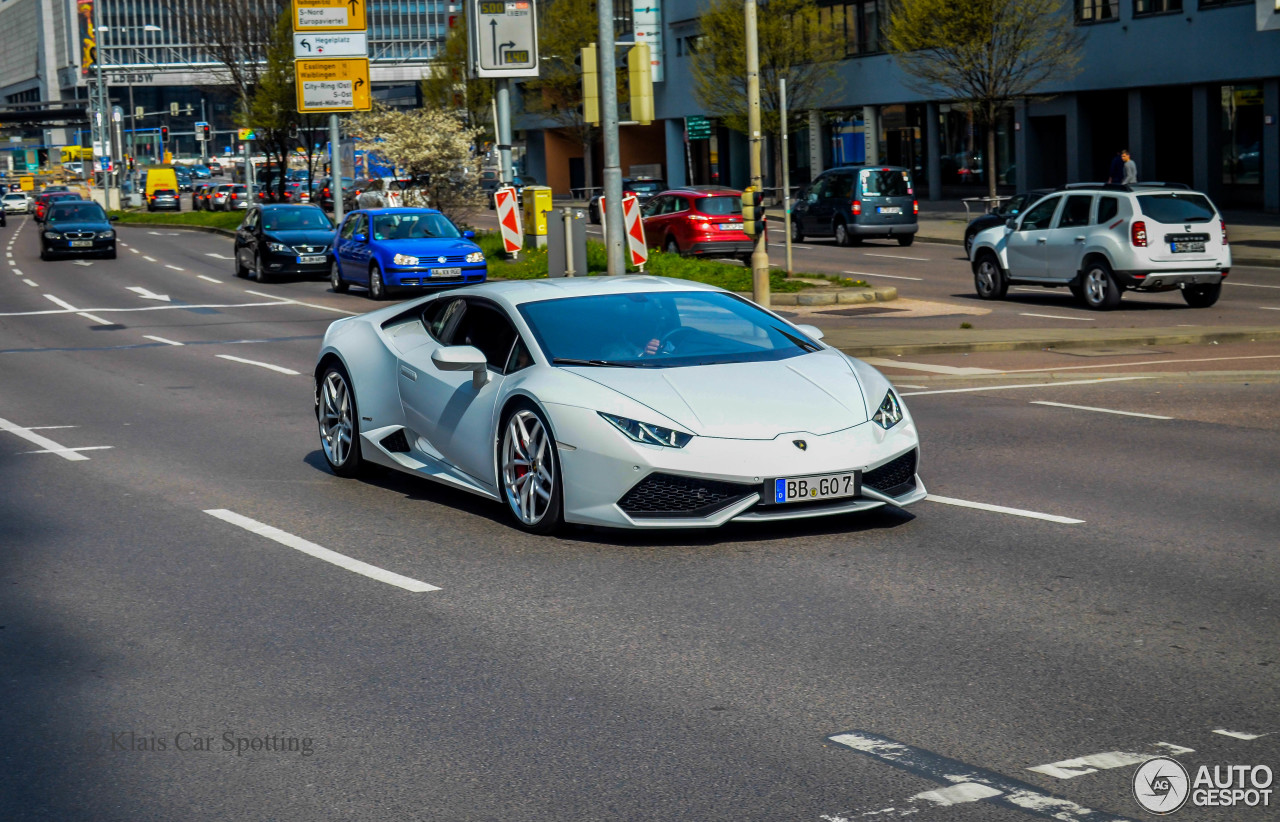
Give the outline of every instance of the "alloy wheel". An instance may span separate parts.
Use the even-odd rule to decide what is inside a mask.
[[[551,450],[554,446],[543,423],[533,411],[525,409],[515,412],[509,419],[504,433],[502,452],[502,478],[507,502],[512,512],[526,526],[537,526],[550,510],[555,487],[555,461]]]
[[[323,451],[328,461],[336,468],[344,466],[350,457],[355,428],[350,390],[342,374],[332,369],[325,376],[321,386],[319,425]]]
[[[1099,267],[1095,266],[1090,268],[1086,274],[1084,285],[1085,300],[1092,305],[1100,305],[1107,299],[1107,293],[1110,283],[1106,272]]]

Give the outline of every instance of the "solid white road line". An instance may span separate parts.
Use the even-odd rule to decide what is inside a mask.
[[[955,389],[932,390],[904,393],[903,396],[915,396],[937,394],[961,393],[1028,388],[1042,388],[1064,386],[1087,385],[1111,382],[1155,379],[1157,375],[1143,376],[1101,378],[1085,380],[1027,384],[1002,385]]]
[[[88,446],[86,447],[74,447],[68,448],[46,449],[24,452],[24,454],[38,454],[47,453],[64,454],[95,450],[109,450],[114,448],[114,446]]]
[[[1007,370],[1000,372],[1008,374],[1042,372],[1051,370],[1055,371],[1076,370],[1168,364],[1212,362],[1261,359],[1278,359],[1280,355],[1249,355],[1248,356],[1152,360],[1124,363],[1110,363],[1075,366],[1055,366],[1048,368]]]
[[[1079,757],[1027,768],[1028,770],[1065,780],[1104,770],[1119,768],[1141,763],[1158,754],[1111,751]],[[1159,741],[1154,747],[1162,749],[1158,755],[1173,756],[1194,753],[1192,749]]]
[[[1258,307],[1261,308],[1265,310],[1280,310],[1280,307],[1260,306]]]
[[[914,261],[930,261],[930,259],[893,254],[884,254],[867,252],[864,256],[870,256],[883,258],[909,260]]]
[[[863,361],[878,367],[890,367],[934,373],[960,376],[1001,373],[997,370],[974,367],[958,367],[909,362],[904,362],[892,359],[869,357],[863,357]]]
[[[204,513],[316,558],[361,575],[416,593],[440,590],[439,587],[385,570],[322,547],[297,536],[225,509],[207,509]]]
[[[256,366],[289,375],[300,375],[300,373],[294,370],[271,364],[237,357],[230,355],[218,354],[217,357],[227,360]]]
[[[1232,285],[1248,287],[1254,287],[1274,289],[1280,288],[1280,285],[1273,285],[1261,284],[1247,283],[1230,280],[1229,279],[1224,282]]]
[[[107,307],[88,309],[93,311],[106,313],[137,312],[142,312],[168,310],[185,310],[209,308],[214,309],[280,306],[295,304],[308,305],[290,300],[281,300],[277,301],[231,304],[165,305],[147,306],[123,308],[113,308]],[[0,313],[0,317],[53,315],[71,313],[78,313],[80,309],[68,306],[63,310],[49,310]],[[45,296],[55,299],[46,294]]]
[[[33,281],[29,279],[24,279],[24,281],[28,286],[35,287],[39,287],[38,284]]]
[[[51,426],[29,426],[25,429],[31,431],[38,430],[44,430],[63,429],[78,428],[78,425],[53,425]]]
[[[1093,407],[1074,405],[1045,401],[1031,401],[1032,404],[1095,412],[1162,420],[1171,420],[1175,418],[1167,416],[1124,411]]]
[[[1083,524],[1084,520],[1077,519],[984,503],[961,500],[953,498],[935,495],[930,492],[925,500],[943,504],[969,508],[1041,520],[1063,524]]]
[[[1095,322],[1095,318],[1053,315],[1034,313],[1026,313],[1024,312],[1019,315],[1029,317],[1042,318]]]
[[[1213,733],[1245,741],[1253,741],[1269,734],[1254,734],[1232,731],[1224,729],[1215,729]]]
[[[900,383],[894,383],[894,386],[900,389],[906,388],[907,389],[924,389],[928,387],[921,385],[916,385]]]
[[[197,275],[198,278],[212,283],[218,284],[222,284],[224,281],[217,279],[204,275]]]
[[[877,277],[903,280],[914,281],[923,281],[923,278],[895,275],[891,275],[867,272],[845,271],[841,273],[863,277]]]
[[[149,335],[144,335],[144,338],[157,342],[167,344],[173,346],[181,346],[185,345],[184,343],[171,340],[157,336]]]
[[[82,461],[90,459],[74,451],[69,451],[56,442],[41,435],[33,433],[29,430],[6,420],[0,418],[0,429],[15,434],[33,444],[47,450],[48,453],[55,453],[70,461]]]
[[[181,272],[186,270],[183,268],[169,264],[165,264],[165,267],[172,270]]]
[[[299,305],[326,311],[352,316],[358,316],[361,312],[354,312],[322,305],[290,299],[285,297],[250,290],[246,290],[246,293],[257,296],[268,297],[273,297],[284,303]]]
[[[47,299],[66,310],[73,313],[80,310],[69,303],[54,295],[45,293],[43,296]],[[35,312],[38,313],[64,313],[62,312]]]

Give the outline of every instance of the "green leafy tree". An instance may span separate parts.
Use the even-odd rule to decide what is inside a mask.
[[[762,130],[769,135],[781,134],[779,79],[786,78],[789,126],[799,126],[810,109],[820,107],[837,88],[836,65],[846,52],[843,34],[831,23],[822,22],[817,5],[808,0],[770,0],[766,12],[758,15],[759,80]],[[701,17],[701,34],[692,60],[695,98],[708,113],[721,119],[728,127],[747,134],[748,130],[746,53],[744,46],[746,35],[742,0],[713,0]]]
[[[897,0],[886,30],[887,45],[908,77],[909,85],[929,95],[943,95],[967,105],[988,133],[984,162],[989,196],[996,197],[995,124],[1001,108],[1018,99],[1030,95],[1048,79],[1063,80],[1078,73],[1082,36],[1063,0],[976,0],[960,3],[949,0]]]
[[[424,105],[446,111],[463,111],[469,126],[478,130],[481,139],[490,139],[493,134],[491,107],[495,92],[495,83],[492,79],[470,78],[468,64],[468,33],[465,15],[458,15],[455,27],[450,30],[440,54],[434,62],[431,73],[420,82]]]
[[[356,137],[356,148],[375,154],[421,184],[406,194],[406,205],[430,205],[441,210],[457,222],[466,222],[475,210],[484,204],[479,189],[479,159],[473,155],[472,147],[478,132],[462,123],[453,112],[426,108],[404,111],[389,109],[375,105],[374,110],[352,116],[349,131]]]
[[[593,0],[553,0],[540,5],[538,22],[540,77],[523,84],[523,109],[530,114],[546,118],[571,135],[582,145],[585,159],[586,184],[591,187],[593,171],[592,149],[597,131],[596,127],[585,122],[580,108],[582,104],[580,50],[597,39],[597,7]]]
[[[273,180],[278,197],[283,195],[286,180],[283,172],[288,166],[289,157],[298,142],[296,135],[302,120],[297,110],[295,79],[293,60],[293,35],[291,21],[288,15],[281,15],[276,22],[271,39],[267,46],[264,65],[259,68],[256,85],[250,89],[247,110],[240,118],[242,126],[254,128],[257,134],[257,148],[265,154],[269,162],[281,171]]]

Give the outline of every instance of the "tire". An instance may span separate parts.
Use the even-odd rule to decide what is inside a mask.
[[[1189,307],[1198,309],[1211,307],[1218,301],[1221,291],[1221,283],[1210,285],[1191,285],[1182,289],[1182,297]]]
[[[43,261],[47,261],[51,259],[51,257],[46,247],[42,244],[40,252],[40,259]]]
[[[117,259],[117,250],[114,246],[110,249],[104,253],[104,258],[110,260]]]
[[[1008,288],[1008,278],[995,254],[988,250],[983,250],[973,264],[975,290],[979,298],[985,300],[997,300],[1005,298]]]
[[[253,266],[248,271],[249,279],[260,284],[267,284],[270,280],[269,276],[264,269],[260,255],[255,255],[253,259]]]
[[[1070,282],[1068,286],[1070,292],[1076,301],[1082,303],[1084,302],[1084,290],[1080,277],[1077,277]]]
[[[386,287],[380,269],[376,263],[371,265],[369,272],[369,279],[368,296],[371,300],[378,301],[383,301],[387,298]]]
[[[844,247],[852,245],[851,235],[845,222],[839,222],[835,224],[833,231],[837,245]]]
[[[563,521],[563,505],[560,466],[554,435],[542,413],[532,403],[522,402],[509,409],[504,415],[498,432],[496,462],[501,493],[505,508],[517,527],[526,532],[545,535],[554,532]]]
[[[235,277],[244,279],[248,277],[248,271],[242,266],[238,250],[234,261]]]
[[[793,216],[791,222],[791,238],[794,243],[799,243],[804,241],[804,234],[799,221]]]
[[[914,244],[915,238],[915,234],[910,234],[908,235],[900,235],[896,237],[898,245],[902,247],[908,247]]]
[[[346,371],[340,364],[334,363],[327,367],[316,388],[316,410],[322,451],[329,466],[335,475],[348,478],[355,477],[361,472],[362,460],[359,433],[359,419],[355,395]]]
[[[329,279],[332,291],[336,293],[347,293],[349,289],[349,284],[341,278],[340,270],[336,261],[331,264]]]
[[[680,250],[677,241],[672,237],[668,237],[665,244],[664,251],[669,254],[680,255]]]
[[[1116,282],[1111,268],[1105,260],[1097,260],[1086,265],[1081,277],[1083,300],[1087,307],[1094,310],[1111,310],[1119,305],[1123,290]]]

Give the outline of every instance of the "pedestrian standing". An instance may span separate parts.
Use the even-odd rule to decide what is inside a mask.
[[[1107,183],[1110,184],[1120,184],[1123,178],[1124,172],[1124,161],[1122,157],[1124,151],[1118,151],[1111,160]]]
[[[1137,167],[1127,149],[1122,152],[1121,156],[1123,161],[1123,183],[1127,185],[1137,183]]]

